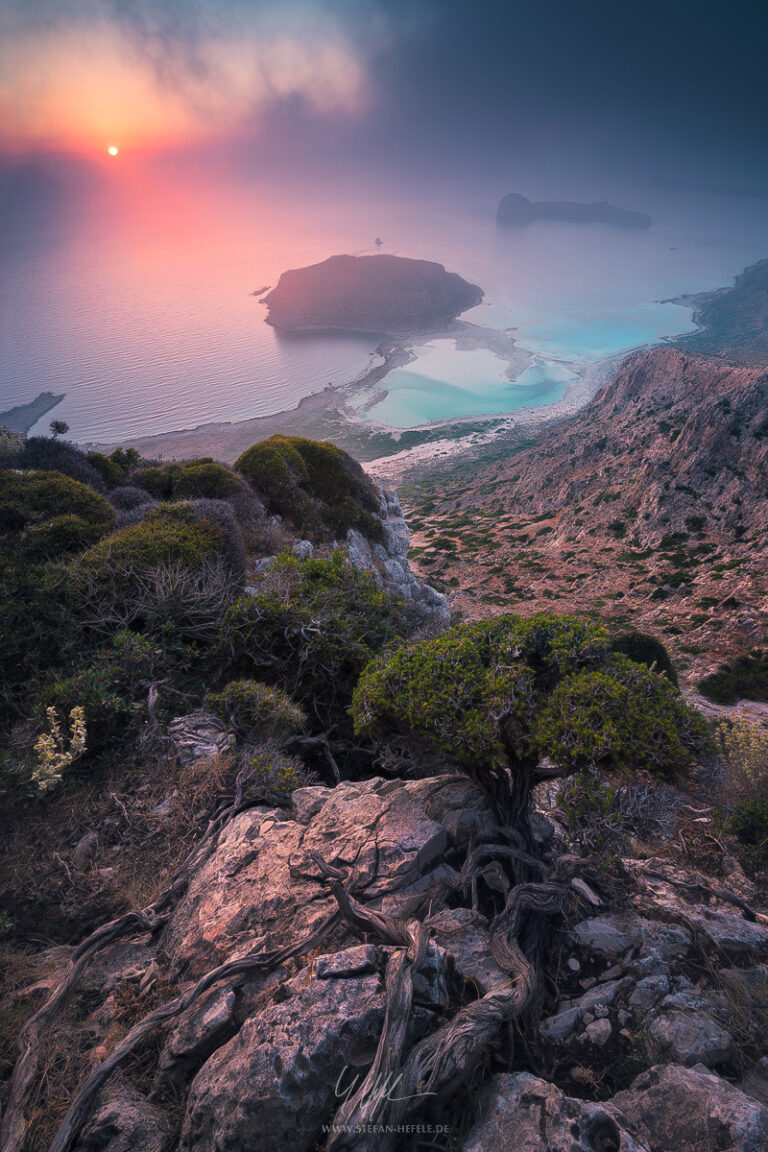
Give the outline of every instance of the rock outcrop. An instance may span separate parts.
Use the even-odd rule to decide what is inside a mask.
[[[267,322],[279,329],[295,332],[332,330],[396,335],[426,330],[444,325],[481,301],[483,291],[435,262],[386,255],[364,256],[337,255],[313,266],[283,272],[276,287],[262,300],[269,308]]]
[[[497,212],[497,221],[500,225],[521,227],[540,220],[559,221],[573,223],[606,223],[622,227],[646,229],[652,225],[652,218],[648,214],[617,207],[606,201],[587,203],[565,201],[544,201],[532,202],[519,193],[510,193],[501,200]]]

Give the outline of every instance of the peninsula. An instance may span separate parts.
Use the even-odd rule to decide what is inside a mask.
[[[291,332],[343,331],[397,335],[432,329],[455,319],[459,314],[480,303],[484,295],[481,289],[435,262],[388,255],[359,256],[337,255],[317,264],[284,272],[275,287],[263,300],[269,310],[266,322],[278,329]]]
[[[42,417],[60,403],[64,398],[64,394],[55,394],[51,392],[41,392],[35,399],[27,403],[15,406],[0,413],[0,427],[4,427],[12,431],[27,434]]]
[[[617,207],[605,201],[586,203],[566,201],[546,201],[532,202],[519,193],[510,193],[501,200],[497,212],[497,223],[506,226],[525,226],[538,220],[557,221],[573,223],[606,223],[624,227],[645,229],[652,225],[652,217],[647,214]]]

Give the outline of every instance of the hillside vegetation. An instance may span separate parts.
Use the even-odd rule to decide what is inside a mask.
[[[566,933],[577,912],[626,903],[642,837],[661,840],[720,756],[719,779],[739,781],[737,794],[707,815],[756,879],[749,882],[735,858],[731,870],[752,900],[764,878],[765,746],[711,728],[678,691],[675,667],[658,639],[581,616],[540,611],[449,623],[440,597],[407,577],[407,530],[392,501],[334,444],[277,436],[249,447],[232,469],[209,458],[160,465],[129,451],[86,454],[58,439],[7,437],[0,469],[0,631],[3,827],[0,861],[0,932],[7,976],[0,1018],[4,1150],[119,1149],[119,1133],[131,1133],[129,1147],[208,1152],[220,1147],[282,1148],[289,1130],[304,1152],[316,1146],[329,1119],[364,1125],[372,1107],[361,1087],[339,1106],[332,1082],[351,1063],[373,1076],[403,1071],[401,1100],[385,1102],[393,1123],[427,1115],[455,1133],[438,1147],[456,1151],[477,1114],[479,1089],[493,1072],[545,1072],[572,1094],[580,1080],[538,1026],[582,969],[577,959],[564,977],[547,958],[550,947],[567,956]],[[604,1051],[589,1032],[583,1058],[596,1069],[578,1091],[600,1101],[654,1063],[636,1034],[610,1025]],[[759,1020],[719,1061],[732,1079],[762,1054]],[[745,951],[768,944],[751,904],[718,885],[719,899],[748,908],[753,931]],[[376,1137],[338,1134],[323,1143],[328,1149],[374,1148]],[[318,1048],[303,1064],[291,1047],[296,1028],[309,1030],[296,1051]],[[563,483],[555,470],[541,501],[556,499]],[[484,967],[468,966],[467,950],[485,954]]]

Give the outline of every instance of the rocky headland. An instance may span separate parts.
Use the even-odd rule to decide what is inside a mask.
[[[652,225],[652,218],[648,214],[621,208],[604,201],[588,203],[566,201],[531,201],[519,193],[511,193],[502,198],[497,211],[497,223],[504,226],[521,227],[541,220],[574,223],[606,223],[621,227],[646,229]]]
[[[481,302],[483,291],[435,262],[387,255],[362,256],[336,255],[316,265],[283,272],[276,287],[262,300],[269,310],[266,321],[279,329],[292,332],[345,331],[398,335],[433,329],[454,319],[461,313]]]

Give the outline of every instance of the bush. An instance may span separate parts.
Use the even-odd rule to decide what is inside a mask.
[[[96,451],[89,451],[86,457],[87,461],[99,474],[108,489],[114,488],[122,483],[125,475],[124,471],[114,459]]]
[[[19,531],[24,527],[37,525],[65,514],[74,516],[105,533],[113,523],[114,513],[108,501],[85,484],[56,471],[40,471],[22,472],[0,471],[0,531]]]
[[[306,725],[306,716],[302,708],[295,703],[281,690],[253,680],[237,680],[229,683],[221,691],[207,694],[205,704],[212,712],[226,722],[245,739],[284,740],[301,730]]]
[[[16,716],[17,707],[43,672],[60,661],[72,637],[73,624],[68,604],[68,579],[60,566],[28,564],[21,559],[13,560],[0,561],[0,718],[7,722]]]
[[[678,677],[672,661],[663,643],[654,637],[637,631],[631,631],[620,635],[612,640],[610,644],[611,651],[626,656],[631,660],[650,668],[655,665],[656,671],[665,676],[674,686],[678,688]]]
[[[537,716],[532,735],[532,743],[541,756],[547,755],[566,775],[583,766],[610,766],[620,768],[646,768],[658,774],[673,775],[690,766],[693,751],[703,752],[709,748],[709,728],[701,715],[688,706],[667,679],[621,655],[614,655],[601,670],[585,670],[558,685]]]
[[[38,695],[34,710],[37,721],[44,722],[50,708],[69,715],[74,707],[82,707],[88,738],[88,750],[91,755],[103,752],[125,736],[129,728],[135,732],[147,718],[147,695],[150,684],[165,670],[165,657],[162,648],[148,636],[124,631],[119,633],[74,675],[56,680],[43,687]]]
[[[144,489],[131,485],[120,485],[112,490],[109,494],[110,503],[120,511],[131,511],[137,508],[151,506],[156,503],[151,495]]]
[[[140,523],[114,533],[89,550],[79,559],[78,570],[90,574],[105,585],[118,588],[121,582],[131,575],[164,564],[179,562],[194,570],[219,556],[224,543],[223,532],[205,520],[199,519],[187,508],[158,507],[151,510]]]
[[[82,483],[98,491],[103,491],[104,483],[100,474],[89,462],[85,453],[72,444],[47,437],[32,437],[26,439],[23,449],[14,459],[14,467],[22,470],[55,471]]]
[[[24,435],[4,426],[0,426],[0,468],[12,467],[16,466],[16,461],[23,449],[25,441]]]
[[[239,480],[231,471],[222,465],[212,461],[184,466],[177,475],[173,487],[174,498],[199,498],[222,499],[234,494],[238,490]]]
[[[768,702],[768,653],[758,651],[750,656],[740,656],[731,665],[725,664],[716,672],[699,681],[697,685],[698,690],[709,700],[719,704],[728,705],[734,704],[743,699],[759,702]]]
[[[58,516],[41,524],[30,527],[21,536],[21,544],[24,556],[35,562],[58,559],[64,555],[79,552],[96,543],[104,534],[103,530],[78,516],[69,514]]]
[[[759,799],[743,800],[735,805],[727,820],[727,828],[741,843],[744,848],[747,861],[755,868],[761,870],[768,868],[768,794]]]
[[[596,763],[654,765],[659,771],[674,771],[690,761],[689,748],[704,746],[706,725],[678,696],[667,680],[622,657],[610,655],[605,631],[598,625],[571,618],[542,614],[526,619],[513,616],[455,626],[441,636],[379,658],[365,669],[353,696],[355,732],[381,736],[389,732],[422,738],[473,776],[490,797],[503,819],[521,817],[541,757],[547,757],[557,774],[565,775]]]
[[[352,566],[339,551],[329,559],[314,559],[302,562],[291,556],[280,556],[259,583],[259,594],[242,597],[229,607],[222,625],[220,644],[221,657],[236,676],[253,675],[277,684],[301,701],[311,701],[314,716],[326,724],[331,716],[341,724],[358,675],[374,654],[404,631],[403,604],[380,589],[370,575]]]
[[[250,770],[249,791],[255,797],[272,805],[287,806],[290,802],[292,794],[297,788],[304,787],[314,782],[315,777],[307,771],[299,760],[282,754],[275,749],[267,747],[257,752],[250,760],[248,766]]]
[[[381,538],[382,528],[378,515],[379,499],[375,486],[355,460],[332,443],[277,435],[251,447],[237,459],[234,467],[247,478],[264,502],[269,513],[286,516],[304,533],[322,535],[330,532],[343,537],[352,526],[373,540]]]
[[[234,576],[241,578],[245,572],[246,560],[242,534],[234,510],[227,501],[199,498],[178,506],[182,509],[188,509],[194,521],[210,524],[217,528],[222,534],[222,555]]]

